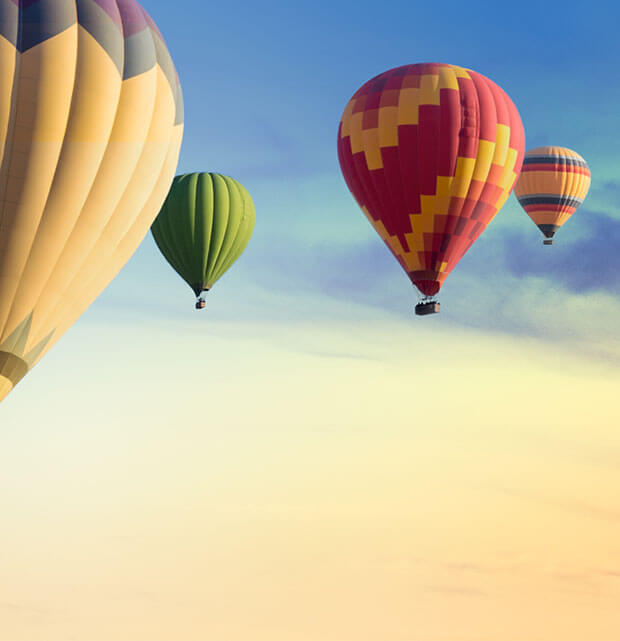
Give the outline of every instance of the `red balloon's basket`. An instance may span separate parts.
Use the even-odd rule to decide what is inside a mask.
[[[440,302],[431,301],[431,302],[420,303],[416,305],[415,310],[415,314],[421,316],[439,313],[440,311]]]

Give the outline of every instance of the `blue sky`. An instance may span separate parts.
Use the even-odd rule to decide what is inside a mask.
[[[415,295],[405,275],[368,224],[344,185],[337,162],[335,140],[340,115],[350,95],[367,79],[388,68],[410,62],[443,61],[470,67],[492,78],[509,93],[521,113],[526,132],[526,148],[550,143],[574,148],[588,160],[594,178],[587,201],[559,235],[551,252],[543,253],[539,233],[513,197],[451,275],[442,291],[442,317],[422,321],[536,336],[548,339],[584,338],[599,332],[613,349],[619,288],[615,247],[620,231],[616,150],[620,139],[616,113],[620,88],[615,79],[620,61],[615,29],[617,9],[612,3],[597,2],[584,11],[557,2],[490,5],[486,2],[429,4],[392,2],[266,3],[243,2],[216,6],[195,2],[182,11],[168,3],[152,0],[144,4],[164,32],[181,77],[186,107],[186,126],[178,173],[204,170],[229,174],[247,186],[256,203],[257,221],[254,236],[245,254],[211,293],[208,316],[213,321],[240,318],[288,320],[346,318],[354,322],[388,313],[410,322]],[[137,318],[167,313],[191,323],[191,293],[161,259],[149,235],[131,262],[80,322],[103,315],[114,323],[120,310],[134,309]],[[552,302],[541,314],[540,297]],[[615,313],[591,313],[604,308]]]

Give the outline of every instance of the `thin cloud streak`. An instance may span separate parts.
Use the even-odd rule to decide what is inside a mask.
[[[487,488],[513,498],[530,501],[564,511],[591,518],[616,523],[620,523],[620,510],[608,508],[572,499],[568,499],[537,494],[523,490],[501,486],[493,485],[488,485]]]
[[[460,596],[465,596],[469,597],[473,596],[480,597],[489,597],[488,593],[482,590],[476,588],[439,585],[428,585],[424,587],[429,592],[439,593],[447,595]]]

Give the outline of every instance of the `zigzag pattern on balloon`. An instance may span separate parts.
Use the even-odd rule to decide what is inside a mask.
[[[478,73],[453,65],[429,63],[402,66],[383,73],[363,85],[353,96],[344,110],[338,134],[338,154],[345,181],[365,214],[419,290],[429,296],[437,293],[446,277],[504,204],[518,175],[523,157],[524,133],[519,115],[511,100],[499,86]]]

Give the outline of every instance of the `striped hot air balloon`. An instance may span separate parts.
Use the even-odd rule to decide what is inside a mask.
[[[591,175],[586,162],[579,154],[567,148],[552,146],[546,146],[529,150],[525,155],[521,174],[515,186],[515,194],[525,211],[546,237],[544,241],[544,245],[553,245],[553,235],[572,215],[582,203],[588,192],[591,180]]]
[[[452,65],[428,63],[403,66],[383,73],[364,84],[353,96],[344,110],[338,134],[338,155],[345,181],[364,213],[425,299],[415,310],[420,314],[438,311],[438,304],[432,300],[451,271],[480,235],[508,198],[520,169],[524,150],[524,131],[518,112],[511,100],[498,85],[476,72]]]
[[[0,401],[65,332],[116,275],[143,239],[165,198],[176,170],[183,129],[183,105],[177,74],[161,34],[147,13],[135,0],[0,0]]]

